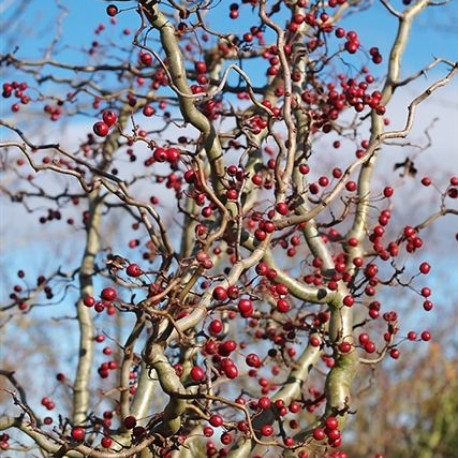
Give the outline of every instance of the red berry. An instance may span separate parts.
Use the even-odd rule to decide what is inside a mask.
[[[134,428],[135,427],[137,422],[135,417],[131,415],[129,416],[128,416],[123,420],[123,424],[125,428],[129,430]]]
[[[213,415],[209,418],[209,422],[212,426],[217,427],[223,425],[223,418],[219,415]]]
[[[421,334],[421,339],[424,341],[428,341],[431,339],[431,335],[430,332],[427,331],[423,331]]]
[[[266,263],[262,262],[260,262],[256,267],[255,269],[257,274],[263,276],[268,274],[269,268]]]
[[[341,353],[348,353],[351,351],[352,347],[352,345],[348,342],[344,341],[339,344],[339,349]]]
[[[85,430],[81,427],[74,427],[72,430],[71,435],[73,439],[80,442],[84,440],[85,436]]]
[[[296,413],[300,412],[301,408],[300,404],[297,402],[293,401],[289,406],[289,411],[292,413]]]
[[[210,426],[206,426],[203,428],[203,432],[206,438],[207,437],[211,437],[214,433],[214,432],[213,428],[209,427]]]
[[[321,341],[318,337],[314,336],[312,337],[311,337],[309,341],[311,346],[315,347],[319,347],[321,345]]]
[[[180,156],[180,151],[176,148],[170,148],[166,150],[166,160],[170,163],[176,163],[178,160]]]
[[[290,309],[291,308],[289,302],[284,299],[279,299],[277,302],[277,310],[282,313],[287,313]]]
[[[238,370],[236,366],[234,365],[228,365],[224,370],[225,375],[230,379],[233,379],[237,377],[238,375]]]
[[[321,428],[316,428],[313,432],[313,436],[315,440],[320,441],[324,439],[325,439],[326,435],[323,429]]]
[[[339,38],[343,38],[345,35],[345,30],[342,28],[337,28],[335,32],[336,37]]]
[[[426,287],[423,287],[421,291],[421,295],[426,298],[431,296],[432,292],[430,288]]]
[[[245,319],[253,314],[253,304],[251,300],[249,299],[241,299],[238,304],[238,309],[241,314]]]
[[[364,345],[365,352],[370,353],[370,354],[375,352],[376,351],[376,347],[374,343],[370,341]]]
[[[358,339],[360,343],[364,345],[366,343],[370,341],[370,338],[368,334],[367,333],[363,333],[359,335]]]
[[[320,177],[318,181],[320,186],[324,187],[328,186],[329,183],[329,179],[325,176],[321,176],[323,177]]]
[[[246,361],[247,365],[251,367],[258,368],[261,366],[261,361],[258,355],[251,353],[246,357]]]
[[[282,215],[287,215],[289,212],[289,208],[287,203],[283,202],[278,202],[280,203],[277,203],[275,208],[277,212],[281,214]]]
[[[96,301],[92,296],[85,296],[83,300],[84,305],[87,307],[93,307],[95,305]]]
[[[266,232],[258,228],[255,232],[254,235],[257,240],[262,242],[263,241],[265,240],[267,236]]]
[[[392,196],[394,193],[394,189],[392,187],[386,186],[388,187],[385,187],[383,192],[384,196],[388,198]]]
[[[287,447],[291,447],[294,446],[295,442],[293,437],[289,436],[288,436],[284,438],[284,443]]]
[[[191,369],[191,373],[190,373],[192,380],[198,383],[203,381],[205,378],[205,374],[204,370],[200,367],[199,366],[195,366]]]
[[[433,303],[431,301],[427,300],[425,302],[424,300],[423,307],[425,311],[429,311],[432,310],[433,306]]]
[[[341,178],[342,174],[342,170],[339,168],[334,168],[332,172],[333,177],[337,179]]]
[[[412,237],[416,234],[416,230],[412,227],[410,226],[406,226],[404,229],[404,235],[407,237]]]
[[[306,175],[309,173],[310,169],[310,167],[306,164],[300,164],[299,166],[299,170],[301,174]]]
[[[413,341],[417,339],[417,335],[414,331],[410,331],[407,335],[408,340],[409,340]]]
[[[422,185],[426,187],[430,186],[432,182],[430,178],[428,177],[423,177],[421,181]]]
[[[105,137],[108,133],[109,129],[109,127],[106,123],[102,121],[97,121],[93,126],[93,132],[97,135],[101,137]]]
[[[127,275],[131,276],[132,277],[137,277],[139,276],[143,273],[140,267],[136,264],[131,264],[127,267],[126,271]]]
[[[226,300],[228,296],[226,288],[225,288],[221,286],[217,286],[213,291],[213,298],[220,301]]]
[[[221,320],[216,319],[211,321],[208,327],[208,329],[211,335],[215,336],[219,334],[222,330],[223,328],[223,324]]]
[[[334,430],[338,429],[339,424],[337,418],[332,416],[327,418],[326,418],[325,422],[326,426],[329,430]]]
[[[112,17],[117,15],[118,13],[118,8],[116,5],[112,4],[111,4],[107,6],[106,11],[108,15]]]
[[[316,194],[319,192],[319,188],[317,184],[315,183],[311,183],[309,187],[309,189],[310,193],[315,195]]]
[[[165,162],[167,159],[167,150],[164,148],[163,148],[160,147],[155,150],[153,155],[154,159],[158,162]]]
[[[240,293],[239,289],[237,286],[233,285],[227,289],[227,294],[230,299],[234,300],[238,298]]]
[[[135,426],[132,432],[132,435],[137,438],[142,436],[146,434],[146,430],[144,427],[140,426]]]
[[[102,117],[103,121],[107,124],[108,127],[110,127],[114,124],[115,124],[118,118],[117,114],[114,111],[110,110],[105,110],[103,113]]]
[[[110,287],[106,288],[104,288],[101,293],[101,298],[104,300],[108,301],[112,301],[116,299],[117,297],[117,293],[115,289]]]
[[[141,52],[139,55],[139,63],[145,66],[151,66],[152,64],[153,59],[151,54],[146,52]]]
[[[396,348],[394,348],[390,350],[390,356],[394,359],[398,359],[400,355],[400,351]]]
[[[102,447],[106,448],[110,448],[113,443],[113,440],[109,437],[104,437],[101,442]]]
[[[358,246],[358,240],[355,238],[350,238],[348,241],[348,245],[354,247]]]
[[[144,116],[149,117],[150,117],[154,114],[156,110],[150,105],[145,105],[142,111]]]
[[[229,356],[232,352],[236,350],[237,346],[236,342],[233,340],[228,340],[224,342],[219,346],[218,351],[221,356]]]
[[[206,73],[207,69],[205,62],[199,61],[194,64],[196,72],[202,74],[202,73]]]
[[[431,269],[431,267],[427,262],[423,262],[419,267],[419,271],[423,274],[425,274],[425,275],[429,273]]]
[[[266,397],[260,397],[258,401],[258,407],[263,410],[267,410],[270,406],[271,405],[271,401],[270,398]]]
[[[276,292],[280,295],[283,296],[287,295],[289,292],[289,291],[288,287],[284,284],[280,283],[281,284],[277,284],[275,287]]]
[[[226,432],[222,434],[220,439],[222,443],[222,444],[226,445],[230,445],[228,444],[232,443],[233,437],[231,433],[227,432]]]
[[[186,182],[186,183],[191,184],[195,183],[197,179],[197,177],[196,172],[192,169],[188,169],[184,174],[184,178]]]

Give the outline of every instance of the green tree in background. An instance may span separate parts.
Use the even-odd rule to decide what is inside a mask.
[[[3,83],[0,155],[6,237],[1,316],[2,338],[0,446],[5,456],[88,457],[334,457],[448,457],[456,450],[457,372],[444,335],[435,336],[437,315],[446,323],[447,311],[436,312],[432,293],[447,286],[429,284],[438,250],[435,223],[455,221],[458,178],[447,164],[436,164],[429,148],[434,119],[420,136],[412,135],[419,110],[456,77],[458,65],[447,56],[433,57],[426,67],[406,72],[402,66],[412,27],[433,8],[448,8],[429,0],[373,3],[365,0],[244,0],[240,2],[158,0],[120,1],[102,5],[99,27],[90,31],[72,2],[56,1],[55,8],[36,15],[31,1],[14,4],[17,21],[5,25],[6,50],[1,57]],[[377,5],[380,19],[394,27],[387,53],[360,38],[359,30],[346,25]],[[43,16],[57,32],[32,38]],[[451,223],[440,247],[455,244]],[[407,87],[413,88],[407,103],[396,96]],[[420,154],[434,164],[427,169],[417,163]],[[403,192],[405,182],[415,191]],[[426,192],[428,202],[416,198]]]

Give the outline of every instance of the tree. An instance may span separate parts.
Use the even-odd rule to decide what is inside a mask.
[[[458,64],[442,56],[408,76],[400,71],[413,22],[436,4],[428,0],[406,1],[397,7],[383,0],[384,15],[398,27],[388,54],[360,41],[357,31],[345,29],[345,22],[372,5],[364,0],[332,0],[328,2],[244,0],[239,4],[208,0],[189,2],[142,0],[109,4],[90,46],[75,52],[64,39],[66,7],[58,2],[58,31],[40,57],[38,48],[13,49],[2,55],[2,64],[11,77],[3,83],[3,100],[14,100],[7,119],[1,120],[3,192],[29,227],[29,243],[42,234],[47,238],[38,249],[41,271],[22,253],[16,277],[4,277],[8,297],[2,308],[6,342],[11,347],[1,371],[5,411],[0,420],[2,449],[43,456],[93,457],[288,456],[347,456],[341,435],[347,418],[358,417],[353,399],[355,383],[368,366],[374,369],[388,359],[403,361],[400,343],[421,346],[432,339],[428,324],[416,332],[402,322],[406,303],[419,303],[430,312],[432,288],[424,280],[432,266],[417,255],[434,248],[425,238],[434,222],[457,215],[453,203],[458,195],[458,178],[450,173],[419,177],[414,153],[393,161],[394,171],[375,167],[387,150],[405,147],[427,154],[427,148],[409,139],[420,105],[452,80],[458,71]],[[395,198],[398,176],[431,190],[436,207],[424,219],[409,211],[409,200]],[[406,105],[403,127],[392,129],[388,115],[396,93],[431,71],[435,78]],[[403,224],[402,213],[411,215],[409,224]],[[358,454],[358,440],[348,440]]]

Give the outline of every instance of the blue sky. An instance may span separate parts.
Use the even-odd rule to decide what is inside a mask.
[[[407,68],[415,70],[430,62],[433,57],[440,56],[453,60],[458,59],[458,47],[452,43],[458,41],[458,1],[450,1],[448,5],[438,8],[429,8],[422,13],[414,26],[405,62]],[[0,7],[4,16],[2,22],[10,27],[17,27],[16,38],[25,56],[35,53],[49,44],[49,33],[59,30],[60,24],[56,19],[57,8],[55,0],[40,0],[29,3],[24,16],[17,22],[12,15],[17,13],[16,2],[4,1]],[[70,12],[64,19],[63,26],[65,41],[73,45],[68,54],[73,60],[79,55],[74,49],[79,45],[89,45],[94,38],[93,31],[101,23],[108,24],[110,18],[104,13],[108,2],[100,0],[61,0],[61,5]],[[392,43],[397,23],[396,18],[390,16],[380,2],[376,0],[371,8],[350,16],[342,23],[345,28],[356,30],[361,37],[360,41],[368,47],[378,46],[384,56]],[[208,14],[209,23],[215,24],[214,28],[223,32],[245,32],[250,25],[250,6],[240,6],[240,19],[235,21],[228,19],[229,1],[223,1]],[[130,11],[116,16],[121,28],[127,27],[134,28],[137,24],[136,12]],[[134,6],[135,2],[118,2],[120,10]],[[393,5],[399,7],[401,2],[395,1]]]
[[[4,238],[1,246],[0,267],[3,272],[1,300],[8,296],[5,278],[12,279],[17,269],[26,267],[30,276],[38,270],[46,274],[57,268],[56,260],[75,269],[79,259],[81,249],[84,233],[77,235],[64,224],[55,226],[51,224],[36,234],[36,214],[30,216],[16,206],[12,206],[2,198],[0,206],[0,228]],[[458,301],[458,270],[451,267],[456,263],[457,245],[453,236],[457,230],[456,217],[446,217],[429,234],[434,242],[425,250],[432,252],[424,257],[421,253],[408,263],[414,267],[424,260],[434,265],[431,275],[417,280],[433,288],[437,309],[428,315],[421,309],[421,302],[417,297],[412,303],[412,327],[426,326],[439,320],[442,312],[450,312]],[[418,160],[417,164],[421,174],[430,173],[449,176],[457,173],[456,158],[458,107],[458,86],[456,81],[425,103],[418,111],[418,117],[413,137],[423,142],[423,131],[433,117],[438,116],[440,120],[432,132],[433,148]],[[444,9],[432,9],[424,12],[414,29],[405,59],[404,76],[414,72],[438,56],[453,60],[458,60],[458,12],[458,1],[454,0]],[[109,25],[109,19],[104,13],[107,3],[99,0],[61,0],[61,4],[70,10],[62,26],[64,36],[62,58],[70,63],[87,61],[87,56],[78,51],[79,46],[89,47],[94,38],[93,32],[100,23],[107,24],[106,34],[116,41],[122,37],[121,32],[124,27],[136,28],[137,17],[134,11],[119,15],[119,26],[115,28]],[[40,57],[61,25],[56,20],[55,0],[35,0],[17,22],[12,15],[16,10],[15,2],[3,1],[3,21],[15,30],[15,42],[2,41],[1,47],[11,52],[11,45],[19,45],[18,57]],[[374,7],[346,19],[344,28],[357,30],[366,47],[378,46],[384,56],[392,43],[397,21],[387,13],[376,0]],[[405,200],[413,203],[415,215],[399,213],[400,221],[420,221],[433,205],[437,207],[438,199],[433,190],[420,188],[412,181],[407,180],[397,191],[399,201]],[[408,102],[438,75],[444,73],[439,71],[424,78],[415,85],[402,90],[394,99],[390,114],[394,127],[400,127],[404,122]],[[210,13],[209,22],[215,21],[215,27],[225,32],[244,32],[248,25],[249,7],[241,7],[241,21],[228,20],[228,1],[223,0],[219,8]],[[84,136],[90,125],[87,121],[67,128],[67,141]],[[391,177],[396,152],[387,152],[378,166]],[[62,341],[69,355],[74,354],[74,335]],[[75,294],[62,305],[61,312],[69,313],[73,311]],[[63,240],[61,249],[56,256],[51,257],[47,248],[57,245],[56,240]],[[59,135],[59,125],[53,125],[45,133],[53,138]],[[37,315],[47,309],[36,309]],[[119,2],[120,7],[132,4]],[[58,42],[55,49],[59,49],[63,46]],[[9,102],[1,107],[8,110]],[[77,251],[77,259],[71,256]],[[124,38],[127,44],[131,38]]]
[[[14,20],[13,14],[17,14],[16,3],[5,1],[1,6],[4,24],[22,33],[15,33],[14,45],[20,46],[17,55],[24,58],[42,56],[52,37],[57,33],[63,33],[63,39],[55,43],[56,50],[62,51],[62,59],[70,63],[87,61],[87,56],[77,49],[83,47],[88,48],[95,38],[94,31],[102,22],[108,28],[103,33],[115,41],[122,36],[122,30],[127,27],[134,30],[138,22],[136,11],[128,11],[117,16],[120,25],[114,27],[109,24],[109,17],[104,13],[108,3],[100,0],[61,0],[62,10],[68,9],[68,14],[61,15],[63,23],[56,19],[59,11],[54,0],[41,0],[30,3],[23,16],[19,16],[19,20]],[[405,76],[416,71],[431,61],[433,57],[440,56],[452,60],[458,59],[458,46],[451,46],[452,41],[458,42],[458,28],[455,24],[454,19],[458,20],[458,1],[449,3],[444,9],[432,8],[424,11],[413,30],[405,60]],[[452,125],[456,119],[457,103],[453,101],[458,93],[458,86],[455,81],[451,86],[438,93],[420,109],[418,123],[414,134],[421,138],[424,129],[432,117],[434,111],[442,119],[432,133],[436,159],[440,157],[446,163],[453,160],[454,152],[453,144],[458,144]],[[355,29],[360,36],[360,40],[366,47],[379,46],[386,60],[386,53],[392,43],[397,23],[396,19],[388,14],[380,2],[376,1],[373,7],[348,17],[342,24],[347,30]],[[244,5],[240,9],[240,20],[233,21],[228,18],[229,2],[224,1],[209,13],[208,19],[215,29],[225,32],[245,32],[250,25],[250,8]],[[391,110],[390,116],[395,126],[401,126],[405,118],[407,104],[414,94],[418,94],[438,73],[434,71],[428,78],[424,78],[415,85],[399,92],[399,96],[393,100],[393,105],[400,108]],[[429,166],[429,156],[419,158],[420,171],[426,173]],[[447,231],[450,238],[450,223],[451,217],[440,223],[438,232]],[[11,251],[3,250],[3,258],[21,260],[16,264],[23,264],[21,256],[11,256]],[[415,194],[416,199],[431,199],[424,189]],[[118,2],[119,8],[127,8],[134,5],[134,2]],[[407,183],[400,192],[409,195],[411,184]],[[388,169],[394,161],[392,155],[383,166]],[[15,248],[15,254],[23,253],[23,248],[19,243]],[[58,135],[58,125],[48,131]],[[8,219],[3,211],[2,229]],[[78,126],[77,130],[87,130],[87,124]],[[130,43],[131,37],[124,37],[122,43]],[[3,39],[2,47],[13,44]],[[38,253],[43,240],[39,240],[36,247]],[[386,69],[383,64],[379,70]],[[8,108],[4,103],[3,109]],[[394,4],[399,6],[400,2]]]

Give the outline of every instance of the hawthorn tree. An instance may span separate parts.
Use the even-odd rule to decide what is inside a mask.
[[[430,264],[417,258],[430,248],[424,232],[440,218],[457,216],[452,201],[458,197],[458,178],[450,173],[441,181],[419,175],[414,161],[401,152],[392,162],[396,172],[376,169],[380,157],[408,145],[429,152],[408,140],[420,105],[457,75],[458,64],[439,56],[413,74],[402,75],[403,58],[414,21],[432,8],[444,7],[430,0],[414,0],[396,4],[381,0],[385,16],[398,27],[388,54],[359,40],[358,31],[344,28],[346,19],[372,6],[367,0],[286,1],[245,0],[241,2],[132,0],[109,3],[89,47],[69,53],[64,33],[66,8],[59,1],[58,32],[40,57],[29,58],[20,46],[0,57],[5,73],[2,96],[10,111],[1,121],[2,191],[28,226],[31,238],[52,233],[51,225],[60,227],[59,235],[41,246],[44,271],[36,272],[31,259],[11,278],[2,311],[4,333],[21,335],[3,361],[0,447],[33,456],[78,457],[154,457],[347,456],[341,434],[347,419],[355,416],[354,381],[388,359],[403,361],[399,344],[414,347],[432,340],[427,323],[415,332],[409,322],[400,323],[403,297],[431,312]],[[396,201],[394,182],[400,175],[430,189],[436,203],[428,216],[405,225],[391,215],[409,212],[409,200]],[[390,127],[390,106],[398,90],[436,69],[442,72],[404,106],[402,127]],[[59,237],[67,244],[67,251],[59,249]],[[230,23],[238,31],[226,32]]]

